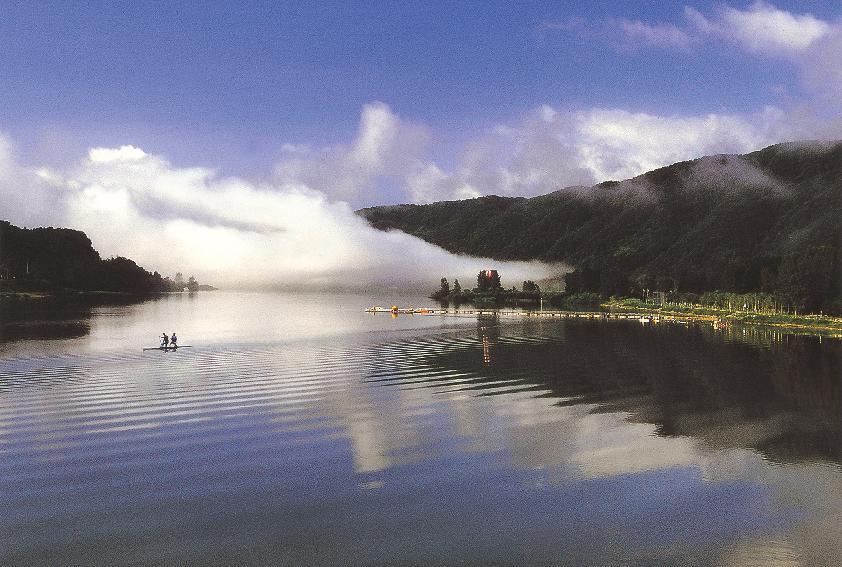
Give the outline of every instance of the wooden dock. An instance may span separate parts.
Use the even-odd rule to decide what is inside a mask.
[[[705,321],[714,322],[719,318],[706,315],[654,315],[650,313],[627,311],[579,311],[557,310],[525,310],[482,308],[392,308],[373,307],[365,310],[369,313],[388,313],[394,315],[449,316],[480,317],[535,318],[592,319],[624,319],[637,320],[643,323],[657,323],[661,321]]]

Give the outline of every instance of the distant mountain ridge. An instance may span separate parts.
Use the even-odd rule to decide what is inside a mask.
[[[399,229],[453,252],[505,260],[564,261],[577,269],[567,282],[572,290],[597,291],[605,295],[629,295],[644,289],[700,293],[705,291],[772,292],[805,309],[840,308],[840,247],[842,215],[842,142],[799,142],[780,144],[744,155],[715,155],[673,164],[624,181],[608,181],[589,187],[571,187],[533,198],[488,196],[470,200],[374,207],[357,211],[374,227],[383,230]]]

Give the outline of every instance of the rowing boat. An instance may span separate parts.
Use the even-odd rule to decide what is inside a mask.
[[[166,347],[162,346],[154,347],[145,347],[141,350],[146,351],[158,350],[163,351],[170,351],[170,350],[174,351],[181,348],[192,348],[192,345],[179,345],[175,346],[170,346]]]

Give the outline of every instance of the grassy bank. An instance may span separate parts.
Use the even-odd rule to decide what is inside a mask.
[[[751,325],[771,326],[784,328],[809,330],[819,332],[842,333],[842,317],[833,317],[824,315],[792,314],[773,312],[761,312],[723,309],[711,306],[693,305],[684,306],[672,304],[663,306],[632,298],[621,298],[603,301],[600,305],[603,309],[615,310],[642,311],[657,315],[686,315],[709,318]]]
[[[44,292],[34,292],[12,291],[0,291],[0,299],[19,299],[23,300],[38,299],[42,299],[50,297],[55,294]]]

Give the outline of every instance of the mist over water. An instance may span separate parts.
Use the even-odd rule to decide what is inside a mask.
[[[716,329],[705,325],[641,325],[638,321],[521,320],[375,315],[362,312],[371,303],[425,304],[422,297],[385,295],[212,293],[170,296],[133,305],[99,304],[53,310],[63,323],[83,322],[84,332],[70,336],[6,333],[0,341],[0,559],[3,564],[179,564],[192,563],[325,564],[456,563],[752,565],[774,559],[804,564],[833,564],[840,555],[842,439],[837,391],[842,345],[837,339],[793,336],[757,328]],[[154,346],[161,331],[177,331],[187,350],[141,353],[140,346]],[[14,315],[32,329],[55,322],[32,310]]]
[[[497,268],[511,284],[560,275],[567,267],[536,262],[502,262],[456,255],[401,232],[381,232],[370,227],[348,204],[302,182],[285,180],[261,183],[233,177],[222,178],[213,169],[176,167],[163,157],[149,154],[137,147],[95,148],[75,167],[62,172],[43,168],[34,171],[17,164],[7,149],[0,143],[0,179],[0,194],[5,202],[2,218],[28,227],[52,225],[84,230],[103,257],[119,255],[131,258],[147,269],[171,276],[178,272],[197,277],[199,281],[230,289],[364,289],[381,288],[435,289],[441,276],[469,282],[481,269]]]

